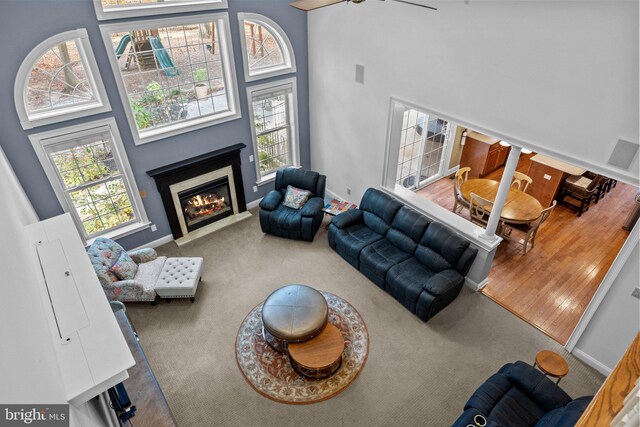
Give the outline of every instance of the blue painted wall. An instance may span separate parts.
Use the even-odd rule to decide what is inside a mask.
[[[242,170],[246,200],[250,202],[262,197],[273,188],[273,183],[260,186],[256,194],[252,190],[256,177],[254,164],[249,162],[249,156],[253,153],[243,70],[237,12],[259,13],[272,19],[284,29],[292,43],[296,55],[297,73],[279,77],[284,78],[295,75],[297,79],[300,149],[302,167],[310,168],[307,41],[307,25],[306,14],[289,6],[290,0],[229,0],[229,16],[242,115],[241,119],[190,132],[139,146],[134,143],[102,39],[92,0],[0,0],[0,40],[4,41],[0,58],[0,143],[40,218],[44,219],[64,213],[28,139],[29,134],[112,116],[116,119],[139,190],[148,192],[147,198],[143,200],[148,217],[159,228],[155,233],[148,229],[118,240],[125,248],[132,248],[171,234],[169,226],[155,182],[145,172],[151,169],[241,142],[248,146],[242,152]],[[77,28],[86,27],[112,108],[112,112],[24,131],[20,125],[14,104],[13,92],[16,73],[25,56],[38,44],[50,36]],[[261,80],[251,84],[260,84],[270,80]]]

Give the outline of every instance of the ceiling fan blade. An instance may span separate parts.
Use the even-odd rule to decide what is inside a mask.
[[[335,4],[340,3],[347,0],[299,0],[295,2],[289,4],[296,8],[304,11],[308,11]]]
[[[436,10],[437,12],[437,8],[409,1],[403,0],[391,0],[394,1],[407,4],[421,7],[426,8],[432,10]]]

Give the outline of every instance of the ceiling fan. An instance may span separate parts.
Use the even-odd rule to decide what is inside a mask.
[[[292,6],[301,10],[308,11],[331,5],[344,2],[351,2],[357,4],[364,2],[366,0],[299,0],[289,4]],[[391,0],[398,2],[421,7],[433,10],[437,10],[437,8],[405,0]]]

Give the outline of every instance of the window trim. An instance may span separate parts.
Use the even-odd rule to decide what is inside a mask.
[[[238,13],[239,28],[245,81],[250,82],[282,75],[294,73],[297,71],[296,66],[295,53],[291,43],[286,33],[277,23],[266,16],[254,13]],[[248,53],[246,47],[246,37],[244,29],[244,20],[253,21],[265,27],[277,39],[282,51],[284,61],[283,65],[276,66],[254,71],[249,70],[248,57]]]
[[[227,12],[219,13],[185,16],[181,17],[128,21],[120,23],[103,24],[99,26],[110,63],[133,138],[136,145],[141,145],[218,124],[239,119],[242,117],[240,106],[233,48],[230,31],[229,18]],[[128,96],[110,36],[111,32],[129,31],[137,26],[142,26],[146,28],[156,28],[216,21],[219,26],[217,33],[220,38],[219,43],[221,56],[225,79],[225,89],[228,95],[228,101],[229,111],[214,115],[202,116],[198,118],[181,122],[157,129],[153,129],[141,134],[137,127],[134,115],[128,100]]]
[[[101,75],[85,28],[63,32],[50,37],[40,43],[32,49],[22,62],[17,73],[14,85],[14,101],[21,125],[24,130],[36,127],[88,116],[111,111],[111,107],[103,84]],[[48,111],[40,113],[29,113],[27,106],[28,87],[30,74],[38,60],[49,50],[60,44],[70,40],[75,40],[77,48],[90,84],[93,90],[96,101],[62,108],[54,108]]]
[[[290,78],[284,79],[262,84],[250,86],[246,87],[250,123],[256,175],[256,185],[263,185],[275,180],[276,171],[266,176],[262,177],[260,173],[260,169],[259,152],[257,144],[257,137],[255,129],[255,119],[253,109],[253,96],[265,94],[276,91],[283,87],[291,87],[289,116],[292,142],[290,141],[291,158],[292,164],[288,167],[300,167],[299,133],[298,116],[297,80],[294,76]]]
[[[71,215],[82,239],[89,244],[98,237],[105,237],[116,239],[140,231],[149,227],[150,223],[145,210],[117,125],[114,118],[108,118],[29,135],[31,143],[63,210]],[[64,143],[73,140],[73,134],[77,134],[75,138],[84,134],[89,135],[107,126],[112,138],[114,157],[122,169],[121,173],[131,200],[132,206],[137,216],[137,220],[108,230],[101,234],[92,236],[87,235],[72,202],[68,200],[68,196],[59,174],[51,162],[50,158],[46,151],[47,147]]]
[[[101,0],[93,0],[96,16],[99,21],[127,18],[160,15],[177,13],[198,12],[219,9],[228,9],[228,4],[227,0],[171,0],[156,4],[150,3],[135,5],[124,5],[117,7],[104,9]]]

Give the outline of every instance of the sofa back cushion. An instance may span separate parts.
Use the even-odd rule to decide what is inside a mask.
[[[403,206],[397,213],[387,234],[386,237],[394,246],[406,252],[413,254],[427,227],[431,221],[426,217],[413,209]]]
[[[428,268],[436,273],[448,268],[454,268],[464,275],[467,271],[461,271],[461,267],[459,261],[469,246],[470,242],[457,234],[445,226],[437,222],[432,222],[427,228],[419,244],[415,254],[416,258]]]
[[[318,172],[297,168],[286,168],[277,171],[276,176],[275,189],[281,191],[284,197],[287,190],[287,186],[291,186],[300,189],[309,191],[312,193],[311,197],[324,197],[324,178],[322,181],[321,189],[319,189],[319,181],[320,175]]]
[[[89,258],[102,286],[107,286],[115,282],[119,281],[118,277],[110,270],[111,268],[125,251],[120,245],[111,239],[98,237],[92,244],[87,251]]]
[[[384,236],[389,229],[397,213],[403,205],[397,200],[379,190],[370,187],[364,194],[359,208],[363,211],[363,218],[365,225],[375,232]]]

